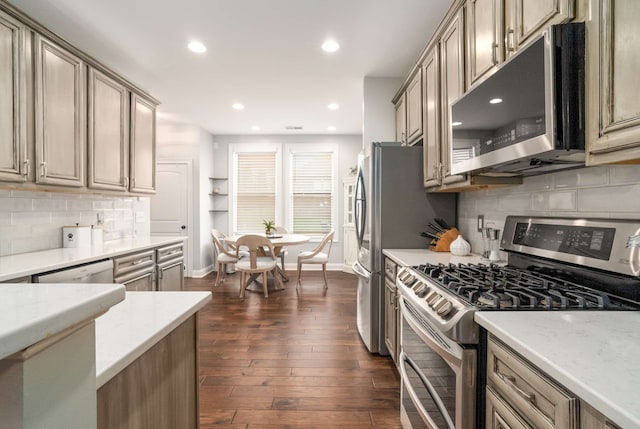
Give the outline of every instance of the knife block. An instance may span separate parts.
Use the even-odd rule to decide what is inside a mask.
[[[433,251],[440,252],[449,252],[451,243],[460,235],[458,230],[454,227],[449,229],[442,233],[442,234],[438,240],[433,239],[430,244],[429,249]]]

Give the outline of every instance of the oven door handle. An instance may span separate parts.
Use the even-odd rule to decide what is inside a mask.
[[[401,350],[400,357],[400,363],[401,379],[405,381],[404,386],[407,390],[413,403],[424,420],[434,429],[440,429],[430,416],[420,401],[415,390],[411,384],[407,382],[408,378],[408,374],[405,365],[408,364],[416,373],[432,399],[434,403],[445,420],[448,429],[455,429],[455,426],[451,419],[445,406],[435,390],[433,386],[411,358],[410,358]]]

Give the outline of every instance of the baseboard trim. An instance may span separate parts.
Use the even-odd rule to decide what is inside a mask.
[[[197,270],[192,270],[192,278],[202,278],[214,271],[214,265],[211,265],[204,268]]]
[[[306,271],[322,271],[322,264],[303,264],[302,269]],[[341,263],[327,263],[327,271],[342,271],[343,267]],[[285,264],[285,271],[297,271],[297,263],[290,264]]]

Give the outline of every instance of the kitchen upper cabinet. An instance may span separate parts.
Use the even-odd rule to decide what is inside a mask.
[[[37,170],[36,183],[80,187],[85,185],[86,105],[85,99],[86,77],[86,67],[81,59],[39,35],[35,35],[34,42],[35,84],[36,88],[35,113]]]
[[[504,61],[504,40],[503,36],[504,8],[504,0],[469,0],[466,5],[467,63],[467,81],[470,86],[493,69],[498,64]]]
[[[497,66],[535,36],[539,34],[551,25],[569,21],[574,17],[574,0],[467,0],[466,8],[467,12],[466,20],[467,50],[467,82],[469,86],[486,76]]]
[[[96,189],[102,189],[126,191],[128,189],[129,171],[129,92],[124,86],[100,72],[92,68],[89,70],[88,101],[88,187]]]
[[[506,44],[507,56],[514,52],[533,37],[539,34],[551,25],[569,21],[574,17],[574,4],[575,0],[505,0],[506,14]]]
[[[587,165],[629,162],[640,163],[640,99],[634,89],[637,85],[637,72],[640,67],[640,60],[638,23],[640,19],[640,3],[636,0],[605,0],[590,2],[590,18],[587,22],[586,92],[587,118]]]
[[[156,150],[155,132],[156,128],[156,105],[151,101],[146,99],[135,93],[131,94],[131,135],[130,139],[131,148],[130,189],[132,192],[147,193],[155,193],[155,172]]]
[[[422,65],[422,71],[424,83],[424,114],[423,163],[424,186],[427,187],[439,186],[440,156],[440,91],[439,89],[440,83],[439,52],[437,45],[427,53]]]
[[[451,129],[450,125],[451,119],[450,105],[465,92],[464,45],[464,9],[460,8],[454,16],[445,30],[441,38],[440,47],[441,73],[440,77],[441,103],[441,124],[442,130],[440,159],[441,165],[441,184],[448,184],[462,181],[466,179],[466,175],[451,175],[451,149],[450,145],[451,137]]]
[[[416,144],[422,136],[423,128],[422,70],[418,67],[411,78],[405,90],[400,93],[398,98],[394,99],[395,111],[396,139],[404,145],[409,145]]]
[[[407,118],[406,109],[406,98],[404,92],[401,97],[395,102],[395,140],[403,144],[406,144],[406,116]]]
[[[406,135],[406,143],[410,145],[416,142],[422,137],[423,131],[423,122],[422,85],[422,71],[419,67],[407,88],[406,93],[407,112]]]
[[[26,82],[25,59],[25,28],[22,24],[0,11],[0,94],[3,94],[0,98],[0,180],[22,182],[28,179],[29,162],[27,158],[26,119]]]

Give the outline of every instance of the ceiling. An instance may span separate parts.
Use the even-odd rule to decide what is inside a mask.
[[[14,5],[73,44],[147,91],[163,103],[158,110],[160,117],[198,125],[214,134],[362,134],[362,89],[364,76],[404,78],[450,5],[451,0],[183,0],[179,2],[162,0],[8,0]],[[321,51],[321,44],[329,37],[339,42],[341,49],[331,54]],[[205,54],[194,54],[185,47],[192,40],[199,40],[207,46]],[[231,105],[238,102],[246,106],[244,110],[233,110]],[[286,131],[285,126],[302,126],[302,131]],[[339,103],[340,109],[328,110],[328,103]],[[250,130],[255,125],[260,127],[259,131]]]

